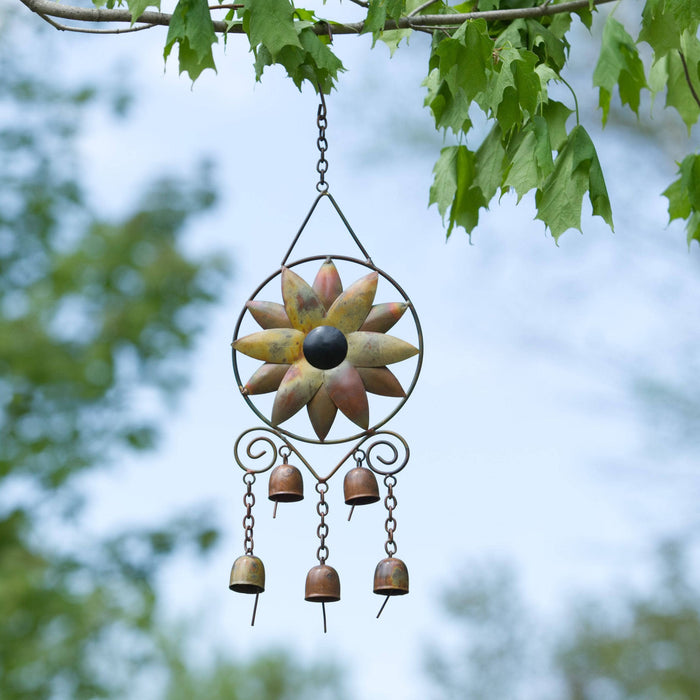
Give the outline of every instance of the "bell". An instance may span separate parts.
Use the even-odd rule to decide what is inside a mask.
[[[259,558],[250,554],[246,554],[239,557],[235,560],[231,571],[229,587],[232,591],[249,594],[255,594],[255,601],[252,615],[251,626],[254,625],[257,609],[259,594],[263,592],[265,583],[265,572],[263,563]]]
[[[324,564],[320,564],[311,568],[307,575],[305,590],[305,600],[312,602],[334,602],[340,600],[340,582],[338,574],[334,568]]]
[[[389,557],[380,561],[375,569],[374,580],[374,594],[390,596],[407,594],[409,591],[409,580],[407,567],[403,561],[395,557]]]
[[[249,554],[245,554],[236,559],[231,570],[229,587],[232,591],[249,594],[258,594],[264,591],[265,581],[265,572],[263,562],[257,557]]]
[[[362,467],[355,467],[347,472],[344,479],[344,497],[345,503],[352,506],[370,504],[378,501],[380,498],[378,486],[376,478],[373,472],[369,469]]]
[[[272,517],[276,517],[277,505],[280,502],[295,502],[303,499],[303,482],[302,475],[298,468],[285,463],[275,467],[271,474],[269,479],[268,498],[276,503]]]
[[[324,564],[320,564],[311,568],[307,575],[305,590],[305,601],[318,602],[322,604],[324,633],[327,633],[327,623],[325,606],[326,602],[334,602],[340,600],[340,581],[337,571],[333,568]]]

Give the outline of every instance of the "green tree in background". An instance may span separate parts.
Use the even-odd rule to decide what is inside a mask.
[[[155,576],[170,555],[186,548],[202,553],[217,541],[216,527],[202,515],[175,518],[158,529],[133,530],[98,540],[81,517],[82,493],[78,476],[100,468],[131,451],[152,449],[158,437],[158,412],[142,408],[171,400],[185,383],[185,362],[211,305],[216,301],[227,266],[221,258],[194,259],[183,252],[182,240],[192,219],[215,204],[209,169],[204,166],[189,179],[163,178],[149,186],[138,206],[118,221],[99,218],[87,200],[75,141],[89,115],[123,113],[129,98],[121,90],[64,85],[52,65],[50,40],[23,25],[4,7],[0,13],[0,504],[0,697],[4,700],[185,697],[290,699],[305,697],[339,697],[340,680],[324,666],[304,667],[283,654],[267,654],[248,663],[220,662],[212,669],[192,669],[184,650],[165,643],[170,628],[158,613]],[[261,689],[253,695],[232,695],[232,687]]]
[[[442,604],[455,629],[457,642],[449,646],[439,645],[427,652],[427,671],[435,690],[434,698],[472,700],[494,697],[515,700],[696,700],[700,695],[700,589],[688,563],[688,541],[667,541],[658,548],[655,581],[643,592],[623,589],[601,599],[590,597],[562,614],[557,625],[536,619],[520,592],[516,575],[503,563],[478,567],[447,592]]]

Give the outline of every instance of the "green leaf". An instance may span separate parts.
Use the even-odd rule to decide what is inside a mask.
[[[680,177],[669,186],[662,194],[669,200],[668,212],[670,221],[677,219],[686,219],[687,240],[689,247],[693,240],[700,242],[700,154],[690,154],[680,163],[678,172]]]
[[[173,11],[164,51],[164,58],[167,59],[175,43],[179,44],[179,73],[187,71],[193,82],[206,67],[216,70],[211,45],[217,42],[209,9],[206,0],[180,0]]]
[[[560,151],[568,139],[568,133],[566,127],[566,123],[573,111],[560,102],[551,100],[542,105],[542,115],[547,123],[550,143],[554,151]]]
[[[618,86],[621,104],[628,104],[631,110],[638,114],[641,90],[646,87],[644,68],[632,37],[627,33],[622,24],[609,15],[603,30],[601,52],[593,76],[594,86],[599,87],[599,106],[602,110],[602,121],[604,126],[607,121],[613,87]]]
[[[131,25],[133,25],[148,7],[153,6],[160,10],[160,0],[128,0],[128,7],[132,15]]]
[[[685,33],[681,38],[681,48],[688,67],[689,76],[687,76],[679,53],[675,51],[666,55],[667,85],[666,106],[675,108],[685,123],[689,132],[691,127],[697,122],[700,115],[700,109],[689,84],[688,79],[693,80],[693,75],[697,77],[700,66],[700,42],[696,36]],[[693,85],[696,94],[700,93],[700,79]]]
[[[243,17],[243,29],[247,33],[251,47],[254,51],[262,44],[275,62],[280,52],[287,46],[301,47],[297,32],[294,26],[294,6],[287,0],[244,0]]]
[[[542,187],[554,167],[547,120],[543,117],[536,116],[520,131],[512,138],[508,145],[506,158],[509,164],[508,171],[504,181],[504,186],[512,187],[518,195],[518,201],[530,190]]]
[[[475,154],[468,150],[466,146],[453,146],[442,149],[441,154],[434,168],[434,181],[431,187],[429,204],[437,204],[438,210],[444,219],[449,209],[449,220],[446,236],[450,236],[455,225],[463,227],[469,234],[478,224],[479,208],[488,204],[484,200],[480,187],[475,184]]]
[[[680,38],[683,28],[678,22],[676,13],[667,10],[667,0],[647,0],[642,12],[642,27],[638,40],[646,42],[653,48],[656,60],[672,51],[680,48]],[[694,0],[681,0],[689,5],[694,3]]]
[[[565,145],[559,153],[554,163],[554,168],[541,189],[536,194],[537,218],[543,221],[556,241],[567,229],[574,228],[580,230],[581,211],[583,196],[588,192],[594,214],[602,217],[613,228],[611,209],[602,171],[594,146],[588,134],[582,126],[576,126],[570,133]]]
[[[384,28],[387,20],[398,20],[404,13],[406,9],[406,0],[369,0],[369,4],[366,18],[362,29],[362,33],[373,33],[374,41],[376,42]]]

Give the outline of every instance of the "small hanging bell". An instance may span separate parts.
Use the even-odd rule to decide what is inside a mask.
[[[269,480],[268,499],[275,502],[275,506],[273,517],[276,516],[277,503],[282,502],[295,502],[303,499],[303,482],[302,475],[299,469],[285,462],[274,469],[271,474]]]
[[[319,564],[310,569],[307,575],[305,589],[305,601],[322,603],[324,633],[327,633],[327,624],[325,606],[325,602],[334,602],[340,600],[340,582],[338,574],[334,568],[324,564]]]
[[[230,578],[229,589],[233,591],[248,594],[255,594],[255,601],[252,615],[251,626],[254,625],[257,609],[259,594],[264,591],[265,583],[265,572],[263,563],[259,558],[251,554],[244,554],[235,560],[231,571]]]
[[[349,521],[355,506],[368,504],[376,502],[380,499],[378,486],[376,478],[373,472],[367,468],[357,466],[347,472],[344,479],[344,500],[346,504],[352,506],[348,519]]]
[[[409,591],[409,586],[408,569],[403,561],[395,557],[391,556],[380,561],[375,569],[373,590],[375,594],[387,596],[377,615],[377,619],[380,616],[390,597],[398,595],[406,595]]]
[[[250,554],[244,554],[236,559],[231,570],[229,587],[232,591],[249,594],[258,594],[264,591],[265,581],[265,572],[263,563],[259,558]]]

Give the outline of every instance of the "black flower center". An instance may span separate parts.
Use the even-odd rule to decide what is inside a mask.
[[[324,370],[331,369],[341,364],[347,355],[348,345],[344,334],[337,328],[330,326],[319,326],[310,331],[305,338],[303,345],[304,356],[311,365],[318,369]]]

